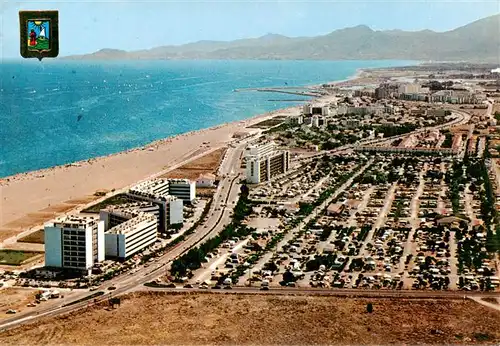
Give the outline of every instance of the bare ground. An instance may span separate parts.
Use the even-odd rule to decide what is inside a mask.
[[[163,175],[162,177],[169,178],[186,178],[192,180],[196,180],[200,174],[204,174],[209,173],[215,174],[224,154],[227,149],[225,148],[221,148],[205,155]]]
[[[135,293],[124,298],[120,307],[108,311],[103,304],[85,311],[47,320],[8,331],[0,334],[1,344],[232,344],[406,344],[447,344],[499,343],[500,339],[498,324],[500,313],[471,301],[435,299],[423,300],[399,299],[355,299],[319,296],[288,296],[268,295]],[[374,312],[370,314],[366,312],[367,302],[373,302]]]
[[[12,315],[6,313],[8,309],[13,309],[19,311],[26,309],[32,309],[26,305],[35,301],[35,296],[38,291],[37,290],[21,288],[6,288],[1,290],[0,291],[0,320],[6,318],[12,317]]]
[[[18,243],[27,243],[44,244],[44,229],[40,229],[33,232],[31,233],[26,236],[19,239],[18,238]]]

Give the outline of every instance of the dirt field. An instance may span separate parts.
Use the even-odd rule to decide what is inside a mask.
[[[203,156],[180,167],[166,174],[161,177],[168,178],[186,178],[192,180],[196,180],[200,174],[210,173],[215,174],[221,160],[227,148],[222,148]]]
[[[19,239],[18,242],[23,243],[29,243],[44,244],[44,229],[40,229],[24,237]]]
[[[122,300],[121,306],[111,311],[102,306],[92,308],[81,313],[55,318],[2,333],[0,337],[1,344],[69,344],[73,343],[84,344],[296,344],[403,344],[407,343],[446,344],[498,343],[500,339],[498,324],[500,313],[471,301],[454,300],[356,299],[313,296],[291,296],[219,294],[188,294],[170,295],[159,293],[137,293]],[[374,310],[372,314],[366,313],[366,304],[372,301]]]
[[[8,288],[0,290],[0,319],[12,317],[12,315],[6,313],[8,309],[13,309],[19,311],[27,309],[31,309],[26,305],[35,301],[35,296],[38,291],[33,289],[13,288]]]

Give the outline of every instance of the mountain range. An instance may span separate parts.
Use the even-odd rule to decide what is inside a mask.
[[[500,13],[449,31],[441,32],[426,30],[412,32],[399,30],[376,31],[364,25],[336,30],[326,35],[311,37],[291,37],[275,34],[268,34],[259,38],[243,39],[231,41],[201,41],[175,46],[162,46],[146,50],[128,51],[113,49],[103,49],[90,54],[69,56],[64,58],[71,59],[117,60],[122,59],[161,60],[190,59],[259,59],[278,60],[282,59],[295,60],[346,60],[396,59],[446,61],[500,62]]]

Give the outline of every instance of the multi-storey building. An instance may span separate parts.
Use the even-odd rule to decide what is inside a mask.
[[[256,156],[263,156],[268,154],[276,150],[276,145],[275,143],[271,141],[272,142],[259,143],[251,144],[246,147],[245,156],[245,157]]]
[[[104,223],[96,217],[65,216],[57,219],[53,222],[45,225],[44,239],[45,241],[45,263],[46,267],[60,268],[89,273],[94,264],[104,260]]]
[[[147,181],[138,184],[131,189],[131,191],[140,192],[144,192],[152,194],[165,196],[167,195],[171,195],[183,200],[186,203],[192,203],[196,197],[196,183],[191,181],[187,179],[155,179]]]
[[[176,197],[180,199],[185,203],[192,203],[196,196],[196,181],[191,181],[187,179],[168,179],[169,187],[168,193],[171,195]]]
[[[320,127],[327,126],[328,122],[326,117],[321,116],[317,115],[313,115],[311,121],[311,126],[314,127]]]
[[[152,214],[141,212],[136,213],[138,214],[130,214],[132,217],[126,221],[109,229],[105,234],[105,253],[106,257],[124,260],[151,245],[157,240],[157,225],[158,221],[156,217]]]
[[[163,233],[168,229],[170,225],[182,223],[183,221],[183,200],[169,194],[170,186],[168,180],[162,179],[158,179],[139,184],[130,189],[127,195],[128,200],[137,202],[142,201],[149,202],[159,207],[159,217],[158,230]]]
[[[246,179],[248,183],[258,184],[263,181],[269,180],[277,175],[285,173],[289,170],[289,151],[275,151],[264,155],[256,155],[247,157],[246,170]]]
[[[159,206],[155,204],[148,202],[135,202],[131,203],[126,203],[118,205],[108,206],[107,208],[100,210],[100,220],[104,222],[105,231],[109,229],[129,220],[132,218],[137,216],[139,212],[148,213],[154,215],[157,219],[159,224],[160,220],[160,215]]]
[[[474,104],[478,102],[476,96],[472,93],[468,91],[444,90],[440,90],[430,95],[430,102],[441,102],[445,103],[466,104]]]
[[[385,99],[393,97],[394,95],[398,93],[399,85],[395,84],[391,84],[385,83],[384,84],[380,84],[375,90],[375,98],[378,99]]]

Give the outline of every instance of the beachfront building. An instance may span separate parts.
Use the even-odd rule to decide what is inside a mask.
[[[151,214],[160,222],[160,209],[158,205],[148,202],[133,202],[131,203],[126,203],[117,205],[113,205],[109,206],[104,209],[100,210],[100,220],[104,222],[104,227],[105,231],[110,229],[135,217],[141,212]]]
[[[60,268],[90,274],[92,268],[95,264],[104,260],[105,253],[104,248],[104,223],[94,216],[65,216],[57,219],[52,223],[46,224],[44,230],[45,252],[45,266],[49,268]]]
[[[168,179],[169,186],[168,191],[169,194],[176,197],[180,199],[185,203],[192,203],[196,197],[196,182],[192,182],[187,179]]]
[[[274,151],[263,155],[255,155],[247,157],[246,168],[246,180],[248,183],[257,184],[263,181],[269,180],[278,175],[285,173],[289,170],[289,151]]]
[[[293,125],[302,125],[304,122],[304,116],[300,114],[300,115],[291,116],[287,118],[287,122]]]
[[[158,221],[156,217],[152,214],[141,212],[129,212],[130,219],[113,227],[106,231],[105,236],[105,254],[106,258],[118,259],[123,261],[138,252],[153,244],[157,239],[157,225]]]
[[[151,193],[157,195],[171,195],[183,200],[186,203],[192,203],[196,197],[196,183],[191,181],[187,179],[154,179],[152,180],[146,181],[138,184],[131,189],[135,191]]]
[[[170,189],[168,180],[164,179],[157,179],[141,183],[131,188],[127,194],[128,201],[141,202],[149,202],[159,207],[159,216],[158,231],[164,233],[171,225],[183,223],[183,200],[169,194]]]

